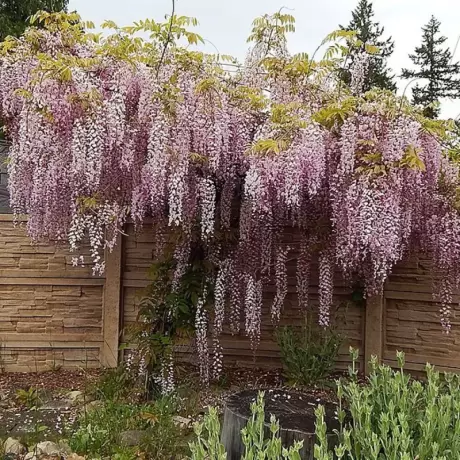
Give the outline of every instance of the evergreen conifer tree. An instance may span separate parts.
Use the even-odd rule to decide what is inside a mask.
[[[439,114],[439,107],[436,106],[442,98],[460,98],[460,81],[458,77],[460,70],[460,64],[457,62],[453,62],[452,54],[449,48],[444,46],[447,38],[440,33],[440,22],[433,15],[427,25],[422,28],[422,45],[416,48],[414,54],[408,55],[417,68],[416,70],[406,69],[402,69],[402,77],[408,79],[422,79],[425,81],[416,83],[412,90],[414,104],[418,104],[423,106],[425,115],[431,118],[436,118]]]
[[[396,91],[396,85],[391,70],[387,66],[387,60],[394,50],[394,43],[391,37],[386,39],[383,38],[384,32],[384,28],[379,23],[374,21],[374,15],[373,4],[367,0],[360,0],[358,5],[352,13],[352,19],[347,27],[339,26],[345,30],[353,30],[357,32],[357,37],[363,44],[362,49],[355,49],[347,60],[347,64],[342,75],[343,80],[348,84],[350,81],[350,69],[357,54],[362,53],[366,45],[370,45],[378,48],[378,52],[369,56],[369,65],[363,89],[366,91],[374,87]]]

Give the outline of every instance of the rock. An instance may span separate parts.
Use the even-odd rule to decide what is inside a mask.
[[[173,418],[173,422],[177,425],[183,428],[189,427],[191,425],[192,421],[191,419],[179,416],[174,416]]]
[[[12,438],[8,438],[4,443],[3,447],[4,453],[5,454],[23,455],[27,453],[27,449],[19,440]]]
[[[29,452],[24,458],[24,460],[37,460],[37,458],[34,452]]]
[[[37,455],[40,456],[44,455],[49,456],[57,456],[60,458],[61,454],[61,450],[59,446],[56,444],[50,441],[45,441],[38,443],[35,450]]]
[[[62,440],[61,439],[58,443],[59,448],[61,453],[67,456],[68,455],[72,454],[72,451],[69,445],[66,441]]]
[[[17,460],[18,456],[15,454],[10,453],[6,454],[2,457],[3,459],[4,460]]]
[[[48,411],[46,410],[53,411],[68,411],[71,405],[69,401],[65,400],[51,400],[44,404],[39,408],[42,411]]]
[[[141,442],[144,436],[145,436],[145,432],[141,430],[129,430],[120,433],[120,444],[125,447],[131,447],[138,446]]]
[[[72,405],[76,405],[82,403],[84,400],[84,396],[82,391],[70,391],[66,396],[66,400]]]
[[[0,400],[0,408],[3,409],[8,409],[10,406],[10,402],[7,400]]]
[[[65,458],[67,459],[65,460],[85,460],[85,457],[80,456],[77,454],[73,453],[71,454]]]
[[[103,406],[103,402],[99,400],[97,400],[89,402],[81,407],[80,412],[83,414],[100,408]]]

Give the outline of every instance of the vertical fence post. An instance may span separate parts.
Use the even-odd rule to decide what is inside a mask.
[[[103,298],[103,341],[101,357],[102,365],[106,367],[115,367],[118,365],[119,351],[120,329],[122,274],[122,245],[123,239],[121,235],[118,236],[116,244],[112,252],[106,250],[105,258],[106,266],[105,275],[106,275]]]
[[[384,295],[375,295],[367,298],[366,305],[365,330],[365,341],[364,345],[365,351],[364,355],[365,363],[364,361],[365,373],[369,374],[369,362],[372,356],[376,356],[379,361],[381,361],[383,355],[384,337]]]

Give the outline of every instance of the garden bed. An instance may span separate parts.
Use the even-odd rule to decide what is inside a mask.
[[[64,443],[61,452],[62,458],[67,458],[73,450],[91,460],[101,453],[103,458],[129,459],[144,458],[165,458],[172,454],[178,459],[188,455],[188,442],[194,439],[193,424],[202,420],[209,407],[216,407],[221,416],[228,399],[241,391],[256,395],[259,389],[267,389],[267,394],[284,394],[289,388],[280,370],[226,368],[221,381],[206,388],[200,383],[199,372],[194,366],[184,365],[177,368],[179,382],[174,397],[157,397],[150,401],[140,396],[141,390],[131,384],[124,369],[101,371],[59,371],[27,374],[7,373],[0,375],[0,439],[14,438],[33,452],[35,444],[45,441]],[[334,399],[334,394],[328,388],[313,388],[299,389],[295,393],[309,406],[309,428],[314,430],[314,407],[319,402],[327,403]],[[163,445],[149,445],[148,439],[162,439]],[[160,452],[159,456],[151,455],[154,449]],[[271,410],[269,398],[267,410]],[[25,458],[18,455],[10,458]]]

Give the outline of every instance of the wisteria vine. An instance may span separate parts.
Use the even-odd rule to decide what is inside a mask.
[[[201,301],[195,319],[204,380],[209,380],[207,332],[213,328],[216,368],[221,366],[222,355],[218,338],[227,314],[234,333],[243,325],[254,346],[259,342],[264,285],[275,280],[277,291],[271,312],[273,320],[278,322],[287,292],[287,260],[296,249],[282,244],[283,228],[295,228],[302,241],[297,266],[297,289],[301,306],[307,308],[310,264],[315,252],[319,254],[321,326],[328,326],[335,269],[340,269],[346,278],[364,280],[366,295],[380,293],[393,266],[412,250],[429,252],[434,260],[443,327],[448,331],[452,295],[460,281],[459,170],[442,144],[449,131],[449,123],[427,120],[405,100],[387,92],[374,90],[362,95],[361,84],[367,66],[365,58],[356,60],[350,89],[338,81],[337,72],[346,56],[346,46],[331,45],[322,62],[288,52],[285,34],[293,28],[293,17],[280,13],[255,20],[251,39],[254,45],[243,64],[183,48],[178,44],[183,37],[193,44],[200,38],[185,28],[193,21],[182,17],[172,17],[172,43],[165,52],[161,24],[148,20],[104,38],[84,30],[77,16],[41,14],[42,28],[31,28],[19,39],[4,42],[0,59],[0,109],[11,144],[9,167],[11,202],[15,214],[28,214],[28,232],[34,240],[68,241],[74,251],[85,238],[89,238],[95,273],[103,271],[102,249],[114,246],[117,234],[129,218],[139,229],[147,216],[167,228],[183,230],[183,237],[175,251],[177,285],[189,262],[191,238],[197,233],[211,260],[219,266],[215,283],[215,320],[209,323],[205,305]],[[354,34],[342,31],[328,38],[353,44]],[[143,41],[134,34],[141,31],[151,32],[151,41]]]

